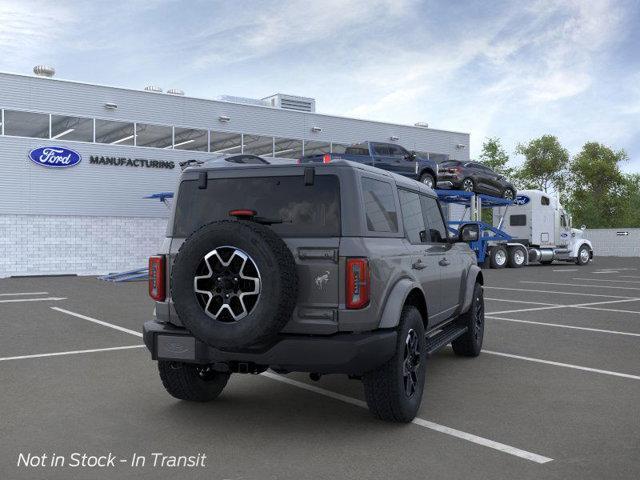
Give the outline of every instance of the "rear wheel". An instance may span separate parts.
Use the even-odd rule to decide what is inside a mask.
[[[510,188],[507,188],[503,191],[502,196],[503,198],[508,200],[512,200],[515,198],[515,194],[514,190]]]
[[[428,187],[433,189],[434,188],[436,183],[433,175],[429,173],[423,173],[420,177],[420,182],[424,184]]]
[[[162,361],[158,361],[158,366],[160,377],[165,388],[170,395],[181,400],[201,402],[211,401],[220,395],[228,381],[230,374],[218,372],[205,365],[198,365],[179,362]]]
[[[520,247],[510,247],[508,251],[508,266],[512,268],[519,268],[524,266],[526,262],[526,253],[524,249]]]
[[[366,400],[369,408],[373,415],[383,420],[395,422],[410,422],[416,415],[421,403],[425,380],[426,339],[422,316],[417,308],[411,305],[407,305],[403,309],[398,330],[396,353],[388,362],[371,372],[366,373],[362,378]]]
[[[508,257],[507,251],[505,247],[500,245],[498,245],[491,248],[490,263],[491,268],[498,269],[504,268],[507,265]]]
[[[472,192],[475,190],[475,186],[474,181],[470,178],[465,178],[462,183],[462,189],[463,191]]]
[[[459,317],[460,324],[467,327],[467,332],[453,341],[452,346],[455,353],[460,356],[476,357],[480,354],[483,342],[484,324],[484,309],[483,288],[480,283],[475,283],[472,302],[470,309]]]

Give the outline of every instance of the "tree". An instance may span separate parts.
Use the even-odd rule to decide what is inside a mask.
[[[516,149],[516,153],[523,155],[526,158],[524,163],[517,173],[518,178],[524,186],[536,188],[548,192],[552,187],[558,195],[564,190],[566,182],[565,181],[566,172],[569,161],[569,154],[567,150],[563,148],[556,137],[552,135],[544,135],[539,138],[531,140],[526,144],[519,144]]]
[[[628,159],[624,150],[614,151],[610,148],[597,142],[588,142],[583,147],[579,154],[574,157],[569,167],[570,179],[570,195],[568,204],[577,224],[583,223],[592,227],[614,227],[623,225],[625,215],[634,210],[629,200],[633,193],[638,191],[638,180],[634,181],[633,177],[626,178],[620,170],[619,163]]]
[[[479,157],[481,163],[498,173],[507,177],[512,177],[515,172],[515,168],[508,166],[510,158],[504,149],[498,137],[485,138],[482,148],[482,152]]]

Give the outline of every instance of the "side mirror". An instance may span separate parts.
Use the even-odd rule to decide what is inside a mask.
[[[586,228],[586,225],[583,224],[581,227],[581,231],[582,229],[583,231],[586,230],[587,226]]]
[[[458,236],[461,241],[466,243],[479,240],[479,228],[477,224],[465,224],[460,227]]]

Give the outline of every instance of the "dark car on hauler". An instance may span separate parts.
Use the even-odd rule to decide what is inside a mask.
[[[486,194],[501,197],[508,199],[515,199],[516,195],[516,189],[512,183],[508,181],[505,177],[479,162],[470,161],[446,160],[439,164],[438,188],[446,188]]]

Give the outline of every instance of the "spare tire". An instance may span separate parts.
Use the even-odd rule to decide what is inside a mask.
[[[176,312],[184,325],[194,336],[213,347],[235,349],[267,344],[273,340],[290,318],[296,303],[298,286],[295,261],[291,252],[283,240],[268,227],[245,220],[224,220],[208,224],[197,230],[184,241],[174,261],[171,273],[171,292]]]

